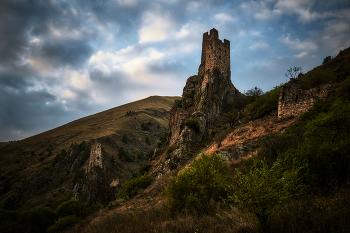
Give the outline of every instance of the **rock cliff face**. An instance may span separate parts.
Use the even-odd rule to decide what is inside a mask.
[[[222,41],[218,39],[218,33],[216,29],[212,29],[209,36],[207,31],[203,36],[202,61],[197,75],[189,77],[183,90],[182,99],[177,101],[171,110],[170,115],[169,128],[170,132],[169,137],[169,143],[170,147],[174,148],[173,156],[172,160],[180,160],[187,156],[188,151],[192,149],[196,144],[202,142],[206,137],[206,129],[218,123],[223,114],[227,112],[238,96],[242,95],[234,86],[231,81],[230,62],[230,42],[227,40]],[[171,158],[164,162],[163,170],[167,170],[172,163]],[[197,130],[189,124],[191,120],[199,125]]]

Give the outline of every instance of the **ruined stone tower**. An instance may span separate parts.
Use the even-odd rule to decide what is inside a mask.
[[[221,73],[226,77],[230,78],[231,74],[230,69],[230,41],[225,39],[223,43],[219,38],[218,31],[214,28],[210,30],[210,35],[207,31],[203,35],[202,48],[201,63],[199,69],[198,75],[200,76],[206,73],[213,71],[214,67],[218,68]]]
[[[99,166],[99,167],[103,168],[102,160],[101,147],[101,143],[100,143],[97,142],[92,145],[91,150],[89,163],[89,167]]]

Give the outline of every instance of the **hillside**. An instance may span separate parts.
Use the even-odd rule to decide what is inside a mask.
[[[89,116],[74,121],[59,127],[25,139],[12,143],[5,143],[0,148],[0,171],[1,177],[0,184],[1,188],[6,181],[13,184],[36,173],[51,164],[56,154],[63,149],[67,150],[73,143],[80,143],[84,141],[88,142],[92,139],[101,139],[109,141],[104,147],[107,152],[117,157],[117,151],[107,145],[123,145],[126,149],[138,151],[141,150],[146,153],[151,149],[155,149],[158,138],[164,134],[168,127],[169,115],[170,108],[179,97],[171,97],[151,96],[151,97],[117,107]],[[140,125],[144,122],[146,123],[151,122],[150,130],[142,130]],[[2,205],[11,192],[9,192],[0,197],[0,205]],[[123,135],[127,135],[128,143],[123,143],[122,140]],[[150,141],[149,145],[144,141],[147,136]]]
[[[348,232],[350,213],[350,156],[350,47],[323,64],[304,74],[300,74],[268,92],[255,95],[241,94],[233,85],[228,75],[229,63],[224,60],[218,69],[203,57],[198,74],[190,77],[184,87],[182,97],[151,97],[84,118],[28,139],[0,147],[2,159],[1,170],[7,176],[2,179],[2,191],[6,191],[1,200],[5,204],[0,212],[0,230],[5,229],[9,232],[19,232],[25,230],[32,232],[81,232]],[[215,37],[217,31],[212,28],[210,38],[206,32],[204,38],[214,39],[220,47],[222,42]],[[208,46],[208,57],[220,56]]]

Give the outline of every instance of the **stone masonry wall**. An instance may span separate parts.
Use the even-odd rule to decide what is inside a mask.
[[[100,143],[97,142],[92,145],[91,150],[89,163],[89,167],[99,166],[99,167],[103,168],[102,160],[101,147],[101,143]]]
[[[214,28],[210,30],[210,35],[207,31],[203,35],[202,49],[201,64],[199,68],[199,76],[203,75],[208,72],[211,72],[216,66],[220,71],[225,76],[230,76],[230,41],[224,39],[223,43],[218,37],[218,31]]]
[[[289,86],[281,87],[281,90],[279,98],[278,111],[278,118],[280,119],[299,115],[305,112],[312,107],[313,103],[320,99],[328,98],[332,89],[332,85],[326,85],[308,90],[303,90],[300,86],[298,79],[291,79]]]

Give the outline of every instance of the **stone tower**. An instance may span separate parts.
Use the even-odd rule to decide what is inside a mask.
[[[89,163],[89,167],[99,166],[99,167],[103,168],[102,160],[101,147],[101,143],[100,143],[97,142],[92,145],[91,150]]]
[[[214,67],[217,67],[222,74],[226,77],[231,78],[230,65],[230,41],[225,39],[223,43],[219,38],[218,31],[214,28],[210,30],[210,35],[207,31],[203,35],[202,48],[201,63],[199,69],[198,75],[201,76],[208,72],[213,71]]]

